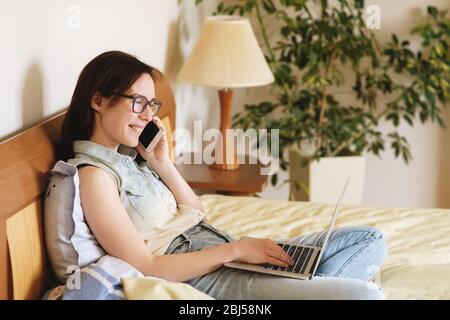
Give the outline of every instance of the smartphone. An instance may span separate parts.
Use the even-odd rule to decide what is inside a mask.
[[[139,137],[139,142],[144,149],[148,152],[152,151],[153,149],[161,138],[163,134],[162,130],[152,121],[150,121],[146,126]]]

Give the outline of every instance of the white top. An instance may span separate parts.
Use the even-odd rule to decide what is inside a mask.
[[[163,255],[175,237],[198,224],[205,217],[201,211],[184,205],[177,205],[174,196],[159,177],[146,162],[138,164],[135,160],[137,153],[135,149],[121,145],[117,152],[101,145],[87,140],[76,140],[74,146],[75,159],[69,159],[68,163],[78,166],[85,164],[98,167],[109,173],[114,180],[118,189],[121,201],[132,222],[143,238],[150,252],[155,255]]]

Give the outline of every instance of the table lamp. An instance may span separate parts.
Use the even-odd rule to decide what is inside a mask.
[[[200,35],[191,53],[182,67],[178,75],[178,81],[205,86],[217,87],[220,101],[221,114],[220,121],[220,129],[222,137],[217,140],[215,149],[215,162],[210,167],[220,170],[233,170],[239,168],[234,143],[227,147],[226,130],[231,128],[231,121],[233,88],[252,87],[266,85],[274,81],[274,77],[267,63],[254,34],[248,18],[237,16],[213,16],[207,18],[204,24]]]

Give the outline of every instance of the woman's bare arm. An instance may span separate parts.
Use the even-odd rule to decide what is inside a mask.
[[[288,263],[292,263],[288,255],[272,240],[263,239],[234,242],[214,246],[195,252],[157,256],[152,255],[148,250],[143,240],[129,218],[127,213],[121,202],[117,189],[111,177],[104,170],[87,165],[79,170],[81,204],[85,218],[96,239],[108,254],[127,262],[147,276],[153,276],[177,282],[183,282],[203,275],[217,269],[227,262],[236,260],[251,263],[271,263],[286,267]]]
[[[121,202],[115,184],[109,175],[101,169],[90,166],[79,169],[81,205],[87,222],[97,240],[107,253],[127,262],[146,275],[151,275],[173,281],[186,281],[213,271],[221,266],[226,262],[234,260],[236,254],[233,243],[215,246],[198,252],[159,256],[152,255],[148,250],[143,240],[129,218]]]
[[[199,198],[194,192],[178,171],[175,166],[171,161],[167,161],[156,164],[154,168],[158,174],[171,191],[176,199],[177,203],[186,205],[199,210],[203,212],[204,210],[203,206]]]
[[[186,205],[197,209],[204,212],[203,206],[198,197],[177,170],[169,156],[167,137],[165,133],[165,129],[161,121],[158,117],[154,116],[152,119],[157,126],[164,132],[162,137],[152,151],[148,152],[139,144],[136,149],[140,154],[151,166],[157,173],[172,192],[178,204]]]

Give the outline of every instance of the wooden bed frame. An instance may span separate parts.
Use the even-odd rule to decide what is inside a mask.
[[[62,124],[66,111],[65,111],[40,124],[0,143],[0,279],[0,299],[41,299],[45,291],[57,283],[49,264],[44,241],[43,216],[43,197],[47,184],[50,171],[56,162],[55,149],[58,143]],[[175,129],[176,108],[173,94],[168,80],[163,76],[156,81],[156,97],[162,101],[163,107],[158,115],[161,119],[166,118],[166,124]],[[167,133],[171,134],[170,128]]]

